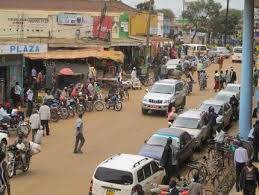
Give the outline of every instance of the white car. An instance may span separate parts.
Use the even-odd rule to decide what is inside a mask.
[[[185,91],[183,82],[178,80],[170,79],[165,79],[157,82],[152,86],[150,91],[145,95],[142,101],[142,112],[143,114],[147,114],[149,110],[156,111],[167,111],[170,102],[174,104],[176,108],[184,108],[184,107],[186,103],[186,91]]]
[[[1,146],[7,147],[6,146],[8,145],[9,137],[8,139],[8,135],[5,131],[1,131],[0,129],[0,142]]]
[[[179,64],[180,64],[182,68],[182,60],[180,59],[171,59],[167,61],[166,66],[168,70],[171,70],[176,69]]]
[[[227,84],[226,88],[223,90],[235,93],[236,98],[239,99],[240,99],[240,95],[241,85],[239,84],[234,84],[231,83]]]
[[[161,183],[165,173],[164,169],[159,167],[158,163],[153,159],[137,155],[127,154],[117,154],[107,159],[97,166],[91,181],[89,195],[128,195],[137,194],[138,186],[141,185],[143,190],[144,190],[145,194],[150,194],[150,189],[152,189],[152,183]]]
[[[208,56],[216,57],[220,56],[221,58],[221,56],[225,58],[229,58],[231,55],[230,51],[226,48],[224,47],[214,47],[216,48],[212,48],[210,51],[209,49]]]
[[[242,60],[242,47],[234,47],[233,49],[232,62],[241,62]]]

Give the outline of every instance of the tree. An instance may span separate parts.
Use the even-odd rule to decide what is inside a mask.
[[[197,32],[208,32],[211,27],[213,19],[217,18],[219,15],[221,7],[221,4],[219,3],[214,2],[214,0],[197,0],[199,1],[190,2],[188,3],[185,11],[183,11],[182,16],[188,20],[194,29],[194,33],[191,42],[193,42],[195,37],[196,37]]]
[[[171,20],[175,18],[175,15],[171,9],[159,9],[155,11],[160,12],[164,14],[164,18],[169,19]]]
[[[149,11],[149,7],[151,2],[151,10],[154,11],[154,0],[149,0],[151,1],[147,1],[142,3],[137,4],[136,7],[138,10],[145,11]]]

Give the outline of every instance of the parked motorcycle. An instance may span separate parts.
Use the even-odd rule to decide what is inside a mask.
[[[21,171],[26,172],[29,170],[30,162],[31,157],[30,150],[27,151],[25,155],[26,160],[25,158],[26,163],[24,164],[22,160],[22,157],[21,152],[17,147],[16,145],[10,145],[7,152],[7,171],[10,178],[16,175],[16,170],[23,170]]]

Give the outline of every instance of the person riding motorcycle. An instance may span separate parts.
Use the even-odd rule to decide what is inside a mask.
[[[233,115],[236,121],[237,119],[238,121],[239,115],[238,109],[239,103],[239,102],[237,98],[236,99],[235,95],[234,95],[230,98],[229,103],[231,106],[233,111]]]
[[[21,160],[23,164],[23,166],[26,166],[27,162],[27,156],[30,149],[30,144],[26,139],[26,138],[22,132],[19,132],[17,138],[13,144],[13,146],[15,146],[18,150],[21,157]]]

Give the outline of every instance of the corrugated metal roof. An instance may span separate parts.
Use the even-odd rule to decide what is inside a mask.
[[[113,1],[91,0],[0,0],[0,9],[4,9],[25,10],[40,10],[59,11],[64,11],[95,12],[101,12],[102,8],[104,7],[104,3],[106,3],[107,7],[107,12],[136,12],[137,10],[129,6],[122,2],[117,1]]]

